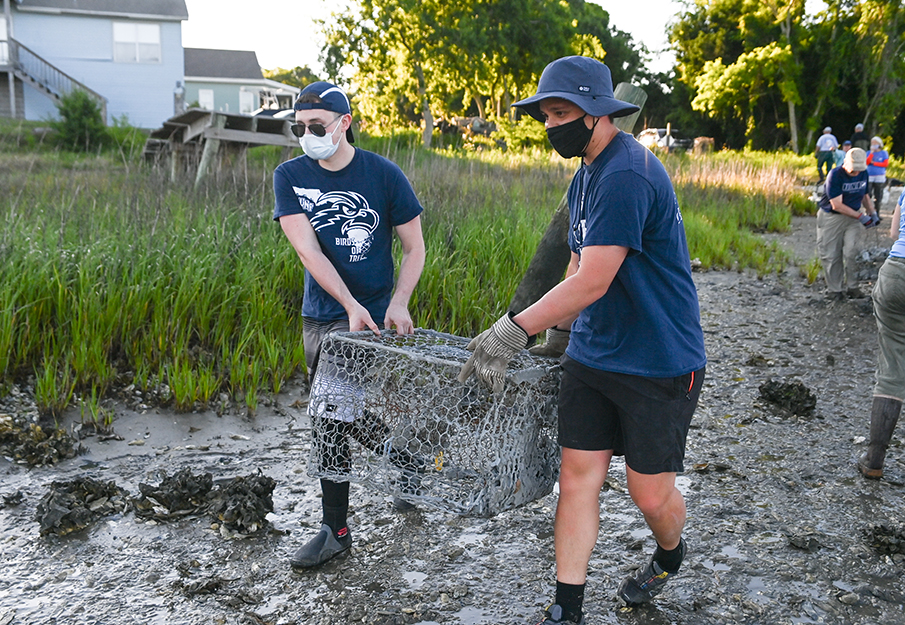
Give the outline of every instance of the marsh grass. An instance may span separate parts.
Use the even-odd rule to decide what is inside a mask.
[[[801,267],[801,274],[807,281],[809,285],[814,284],[818,278],[822,269],[822,263],[819,256],[814,255],[805,265]]]
[[[117,388],[132,384],[185,410],[222,403],[224,393],[253,413],[262,399],[280,391],[287,378],[305,369],[300,316],[303,274],[297,258],[272,218],[271,172],[279,161],[279,149],[260,148],[249,151],[248,167],[218,170],[197,190],[189,178],[171,181],[167,172],[138,162],[131,134],[128,148],[75,157],[36,139],[26,124],[0,126],[0,178],[0,383],[33,382],[41,411],[53,417],[75,402],[87,420],[107,420],[101,401]],[[523,152],[423,150],[404,137],[359,138],[359,144],[396,160],[409,177],[425,209],[423,220],[428,258],[411,306],[416,325],[470,337],[504,312],[573,173],[575,164],[562,161],[547,149]],[[756,232],[788,229],[795,182],[780,167],[723,154],[705,158],[669,157],[667,167],[676,182],[692,255],[703,268],[752,269],[762,274],[780,269],[787,259],[775,244],[766,245]]]
[[[257,406],[258,389],[276,393],[286,378],[303,365],[300,322],[295,305],[301,277],[278,228],[271,222],[272,202],[269,179],[263,175],[256,183],[224,174],[199,191],[169,180],[159,171],[89,157],[77,167],[59,164],[52,153],[24,159],[0,155],[0,171],[6,191],[1,218],[4,226],[0,246],[0,348],[4,355],[0,377],[18,380],[35,375],[38,405],[45,414],[56,417],[73,399],[86,402],[88,414],[97,414],[93,398],[102,397],[118,384],[133,383],[144,390],[153,382],[166,383],[178,411],[206,405],[222,390],[246,399],[250,411]]]

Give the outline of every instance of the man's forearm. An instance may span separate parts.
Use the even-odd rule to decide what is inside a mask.
[[[304,266],[315,281],[330,295],[348,311],[351,307],[359,304],[331,262],[321,252],[304,255],[298,254]]]
[[[360,305],[351,293],[334,266],[323,252],[306,217],[302,215],[291,215],[280,218],[280,224],[286,236],[306,270],[322,288],[342,305],[347,312],[353,307]]]
[[[400,266],[397,281],[391,302],[395,304],[403,306],[407,308],[410,299],[416,287],[423,269],[425,261],[425,252],[423,248],[411,250],[410,252],[404,252]]]

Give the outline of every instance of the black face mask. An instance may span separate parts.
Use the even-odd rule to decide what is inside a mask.
[[[572,158],[578,156],[584,156],[599,118],[595,118],[593,126],[589,129],[584,122],[584,116],[565,124],[553,127],[547,129],[547,136],[554,149],[564,158]]]

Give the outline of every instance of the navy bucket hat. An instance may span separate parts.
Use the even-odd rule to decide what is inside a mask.
[[[596,59],[580,56],[570,56],[555,60],[546,66],[539,80],[537,93],[512,105],[523,109],[534,118],[541,122],[545,121],[540,109],[540,101],[549,98],[560,98],[571,102],[593,117],[613,116],[618,117],[629,115],[640,110],[639,106],[614,98],[611,74],[607,66]]]
[[[339,87],[331,83],[323,81],[318,81],[308,85],[299,93],[299,98],[307,94],[317,95],[322,100],[319,102],[299,102],[298,98],[294,106],[294,111],[320,109],[342,114],[351,114],[351,107],[349,99],[345,92]],[[351,127],[346,132],[346,136],[349,143],[354,143],[354,138]]]

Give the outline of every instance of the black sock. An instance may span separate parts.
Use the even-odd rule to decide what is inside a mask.
[[[653,558],[663,570],[670,573],[677,573],[683,561],[684,554],[683,543],[681,539],[679,545],[675,548],[671,550],[666,550],[658,544]]]
[[[325,479],[321,479],[322,494],[323,523],[329,526],[337,537],[347,534],[347,519],[349,499],[349,482],[335,482]]]
[[[557,580],[556,585],[556,593],[555,604],[559,605],[563,611],[563,618],[570,621],[579,622],[581,618],[585,584],[576,585],[563,583]]]

